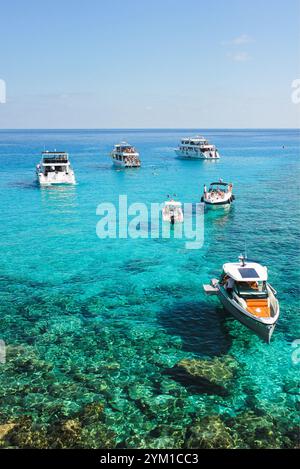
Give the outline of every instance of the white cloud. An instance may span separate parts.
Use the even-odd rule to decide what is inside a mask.
[[[228,41],[224,41],[223,40],[222,45],[230,45],[237,46],[247,44],[254,42],[254,39],[250,36],[246,34],[241,34],[241,35]]]
[[[236,45],[247,44],[253,42],[253,40],[250,36],[246,34],[242,34],[242,35],[232,40],[232,44]]]
[[[232,59],[233,61],[240,62],[245,62],[251,59],[250,55],[247,52],[243,51],[239,51],[241,52],[229,53],[228,52],[228,57]]]

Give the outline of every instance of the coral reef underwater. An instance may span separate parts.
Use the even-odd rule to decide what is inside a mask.
[[[147,321],[132,321],[133,310],[144,308],[122,295],[117,298],[92,297],[81,301],[75,301],[72,296],[40,295],[37,302],[28,299],[25,294],[22,302],[1,305],[2,325],[2,336],[7,335],[7,362],[0,367],[1,382],[0,443],[2,448],[243,448],[291,448],[297,445],[298,434],[299,390],[295,377],[288,372],[276,391],[275,401],[264,400],[257,382],[251,379],[247,365],[241,358],[239,343],[229,349],[227,354],[211,357],[200,357],[184,350],[180,336],[173,336],[153,323],[153,318]],[[126,313],[111,321],[111,313],[117,309]],[[265,345],[250,336],[258,352]],[[247,344],[248,332],[245,332],[244,348]]]

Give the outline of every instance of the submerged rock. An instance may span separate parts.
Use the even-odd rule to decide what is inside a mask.
[[[1,424],[0,427],[0,445],[1,447],[1,442],[11,430],[15,427],[15,423],[8,423],[6,424]]]
[[[153,392],[152,387],[141,384],[136,384],[129,387],[128,392],[130,399],[135,400],[143,400],[151,398],[153,394]]]
[[[102,415],[104,408],[104,404],[97,402],[86,405],[81,412],[73,415],[74,417],[55,419],[49,423],[40,423],[34,420],[29,416],[22,417],[10,423],[0,425],[0,448],[50,449],[95,448],[113,448],[116,446],[115,435],[106,425],[103,421]]]
[[[94,402],[90,404],[86,405],[80,415],[83,422],[91,422],[100,420],[102,416],[104,408],[104,404],[101,402]]]
[[[183,359],[176,365],[180,368],[184,369],[186,372],[194,377],[197,377],[205,379],[211,383],[217,385],[222,386],[226,388],[231,381],[234,377],[238,369],[239,364],[235,359],[229,356],[222,358],[215,358],[210,360],[192,359]]]
[[[49,447],[46,429],[43,426],[35,424],[30,417],[25,416],[16,421],[10,429],[5,433],[2,444],[3,447],[18,448],[31,449],[29,448],[38,449],[45,449]]]
[[[185,446],[188,448],[201,449],[222,449],[235,448],[237,447],[237,443],[229,427],[222,421],[220,417],[216,415],[211,415],[213,416],[206,417],[196,422],[189,430]]]
[[[277,418],[274,418],[270,415],[266,413],[258,414],[252,411],[247,411],[240,414],[234,419],[228,420],[228,424],[239,438],[239,448],[268,449],[293,448],[299,440],[299,428],[295,426],[288,431],[284,422]]]

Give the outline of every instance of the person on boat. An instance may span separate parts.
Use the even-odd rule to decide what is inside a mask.
[[[234,285],[234,280],[230,277],[228,277],[224,286],[226,290],[229,294],[232,294],[233,289]]]

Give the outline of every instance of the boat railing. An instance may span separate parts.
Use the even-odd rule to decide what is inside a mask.
[[[69,162],[68,158],[64,156],[59,156],[61,157],[44,157],[43,159],[43,163],[48,164],[52,164],[67,163]]]
[[[275,297],[277,295],[277,291],[268,283],[268,286],[271,291],[274,295]]]

